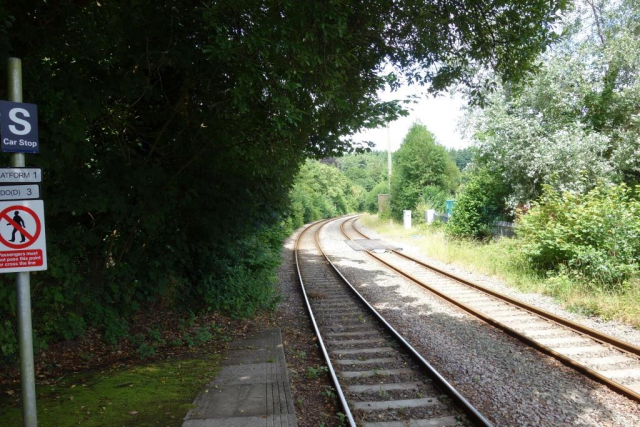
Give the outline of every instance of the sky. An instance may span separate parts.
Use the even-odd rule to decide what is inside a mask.
[[[396,151],[401,144],[411,125],[418,121],[425,125],[436,137],[438,142],[448,148],[463,148],[471,145],[471,141],[463,138],[462,134],[457,129],[459,120],[462,116],[462,109],[467,103],[459,94],[444,93],[436,98],[430,95],[423,94],[416,104],[409,104],[410,115],[402,118],[390,124],[389,132],[391,141],[391,150]],[[387,128],[379,128],[356,134],[353,140],[360,141],[374,141],[376,150],[387,150]],[[421,92],[423,88],[405,85],[395,92],[391,92],[387,89],[379,95],[383,101],[397,99],[404,99],[411,95]]]

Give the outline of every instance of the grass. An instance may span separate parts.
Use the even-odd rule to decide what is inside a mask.
[[[219,355],[186,359],[179,359],[154,363],[117,370],[104,371],[87,374],[74,374],[51,385],[37,385],[37,401],[39,426],[44,427],[50,426],[60,427],[81,425],[89,427],[96,426],[180,426],[184,417],[197,393],[214,377],[219,368]],[[22,425],[21,407],[17,397],[7,398],[7,394],[3,393],[4,397],[0,397],[0,418],[2,425],[11,426]]]
[[[485,242],[479,242],[453,239],[446,235],[442,227],[419,224],[411,230],[405,230],[400,224],[381,219],[373,215],[365,214],[360,218],[363,224],[379,233],[418,247],[425,255],[443,262],[457,265],[474,271],[481,274],[497,277],[508,285],[524,292],[535,292],[550,296],[570,311],[588,315],[600,316],[604,319],[615,319],[640,329],[640,285],[637,280],[623,292],[606,292],[592,286],[587,286],[575,279],[565,275],[544,276],[530,268],[526,260],[521,255],[518,238],[506,238]]]

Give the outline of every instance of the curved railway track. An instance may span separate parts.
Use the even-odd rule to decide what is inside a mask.
[[[384,254],[378,254],[367,251],[369,255],[388,267],[433,293],[529,345],[573,368],[587,376],[632,399],[640,402],[640,348],[550,313],[484,287],[480,285],[389,248]],[[371,239],[355,227],[356,216],[343,221],[340,226],[343,235],[350,240],[363,239]]]
[[[492,426],[489,422],[472,406],[374,310],[336,268],[322,250],[319,241],[320,230],[331,220],[315,222],[303,230],[296,241],[294,253],[299,278],[309,314],[338,396],[343,406],[346,420],[350,426],[383,427],[470,426]]]

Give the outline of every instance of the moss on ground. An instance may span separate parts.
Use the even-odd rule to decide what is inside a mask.
[[[176,359],[115,370],[109,370],[91,373],[74,374],[62,379],[54,384],[37,386],[37,399],[39,427],[60,427],[81,425],[89,427],[116,426],[180,426],[184,417],[197,393],[213,378],[219,369],[220,356],[207,356],[205,357]],[[0,399],[0,419],[3,426],[22,426],[21,408],[17,398],[8,398],[6,393]]]

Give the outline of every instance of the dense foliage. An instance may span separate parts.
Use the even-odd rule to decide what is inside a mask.
[[[465,147],[467,148],[458,149],[452,148],[447,150],[449,154],[454,161],[459,170],[463,171],[472,160],[474,155],[474,147]]]
[[[388,171],[388,152],[372,151],[372,152],[359,154],[349,154],[337,159],[337,164],[340,170],[355,184],[363,188],[365,192],[359,205],[360,210],[366,210],[367,212],[374,213],[378,212],[378,194],[389,194]],[[387,211],[384,215],[388,215]]]
[[[407,134],[399,150],[394,154],[391,184],[391,214],[398,219],[402,217],[402,210],[413,209],[420,203],[426,203],[425,195],[437,193],[438,189],[443,192],[452,192],[457,187],[459,179],[459,171],[444,147],[437,143],[433,134],[429,132],[425,126],[420,124],[414,124]]]
[[[389,184],[388,179],[380,182],[375,186],[372,189],[366,196],[363,207],[363,209],[370,213],[377,213],[379,208],[378,199],[379,194],[389,194]],[[384,209],[388,210],[389,206],[384,207]],[[385,216],[389,214],[388,212],[385,212]]]
[[[432,3],[414,0],[357,2],[342,0],[332,2],[300,1],[119,0],[100,2],[55,0],[0,2],[0,75],[4,75],[7,55],[23,58],[25,101],[39,104],[41,154],[28,157],[29,165],[43,167],[50,270],[33,275],[35,331],[41,339],[80,335],[88,324],[103,328],[113,340],[127,331],[126,319],[139,309],[159,306],[222,309],[241,315],[270,302],[262,284],[273,270],[273,258],[245,259],[242,251],[266,239],[271,250],[273,231],[286,212],[293,178],[306,157],[334,156],[353,147],[349,135],[361,129],[378,126],[402,113],[398,102],[381,102],[376,93],[387,84],[397,88],[402,79],[427,84],[432,92],[460,82],[477,89],[485,83],[472,77],[477,67],[492,66],[504,78],[515,79],[527,73],[533,60],[553,36],[552,25],[562,1],[539,0],[511,3],[495,0]],[[0,286],[0,343],[4,355],[11,354],[15,316],[12,279],[5,275]],[[264,278],[253,288],[249,281],[252,276]],[[0,99],[6,99],[5,85],[0,86]],[[384,73],[388,64],[400,72]]]
[[[640,205],[637,192],[624,185],[606,185],[602,184],[590,191],[585,196],[567,191],[559,192],[547,185],[542,196],[527,215],[522,216],[519,222],[518,234],[522,237],[524,252],[534,266],[544,271],[564,268],[579,275],[581,279],[594,282],[605,288],[618,288],[639,271],[640,249]]]
[[[494,91],[487,91],[486,104],[470,108],[466,121],[475,141],[475,166],[469,171],[470,180],[458,196],[449,230],[457,235],[480,236],[487,233],[492,222],[500,218],[500,213],[514,213],[517,207],[533,202],[534,208],[520,219],[519,233],[527,259],[537,270],[578,276],[582,282],[597,283],[599,289],[619,289],[638,273],[638,203],[633,189],[640,181],[640,153],[639,149],[640,73],[640,9],[636,1],[611,2],[592,0],[578,2],[565,19],[563,39],[540,57],[540,71],[522,83],[496,83]]]
[[[448,224],[448,231],[455,236],[469,238],[482,238],[491,236],[492,225],[495,221],[507,219],[506,205],[505,200],[510,190],[507,184],[485,169],[474,169],[467,174],[466,179],[457,197],[453,210],[453,214]]]
[[[487,166],[512,186],[510,205],[533,200],[540,195],[543,185],[547,184],[558,190],[588,191],[600,181],[638,183],[640,176],[640,154],[637,141],[640,137],[640,123],[637,116],[640,106],[640,40],[637,35],[640,30],[640,9],[635,1],[610,2],[594,0],[578,3],[566,20],[564,39],[541,57],[540,71],[523,84],[497,84],[495,92],[488,94],[485,108],[473,110],[467,118],[469,127],[477,142],[478,162]]]
[[[319,219],[339,216],[359,210],[366,194],[363,189],[351,181],[335,167],[326,165],[317,161],[309,160],[303,166],[297,176],[290,194],[291,200],[291,208],[290,219],[292,226],[296,228],[305,224]]]
[[[377,184],[387,179],[388,171],[388,167],[387,152],[377,151],[358,154],[349,154],[335,160],[339,168],[353,183],[363,188],[368,192],[372,190]]]

